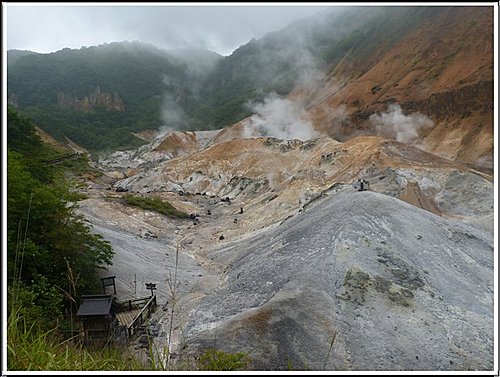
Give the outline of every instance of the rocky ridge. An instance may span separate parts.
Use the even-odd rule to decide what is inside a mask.
[[[435,154],[480,168],[492,169],[493,165],[493,32],[493,9],[486,7],[449,7],[436,14],[417,28],[411,30],[397,43],[376,50],[381,53],[374,53],[360,60],[355,54],[348,55],[330,71],[323,82],[308,88],[297,86],[289,97],[304,101],[316,128],[325,134],[342,141],[361,134],[372,135],[377,133],[369,120],[370,115],[387,110],[389,104],[398,103],[406,114],[419,112],[429,117],[434,123],[432,129],[419,135],[421,147]]]

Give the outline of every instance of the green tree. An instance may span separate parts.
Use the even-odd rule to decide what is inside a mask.
[[[29,120],[16,114],[14,110],[9,110],[8,134],[10,138],[8,142],[7,201],[7,226],[8,286],[16,292],[8,297],[22,304],[30,303],[35,307],[31,311],[34,317],[54,317],[64,312],[62,305],[64,292],[81,294],[91,292],[97,287],[99,269],[111,264],[113,252],[110,244],[97,234],[93,234],[90,228],[76,212],[78,196],[71,192],[54,167],[42,162],[47,156],[47,147],[41,143],[34,131],[34,126]],[[68,274],[72,276],[73,289],[68,289]]]

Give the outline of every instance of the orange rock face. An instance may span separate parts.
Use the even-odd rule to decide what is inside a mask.
[[[353,63],[346,58],[333,68],[328,84],[312,92],[297,88],[289,98],[307,98],[309,111],[316,129],[325,134],[343,141],[360,134],[376,134],[369,115],[387,110],[388,104],[395,103],[400,105],[405,114],[421,113],[433,120],[434,126],[419,135],[420,146],[433,153],[481,168],[492,168],[493,136],[493,8],[483,7],[456,7],[440,13],[436,20],[424,22],[422,26],[411,32],[379,58],[369,58],[364,62],[354,62],[358,70],[352,71]]]

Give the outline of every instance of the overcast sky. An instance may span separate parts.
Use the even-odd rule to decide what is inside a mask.
[[[300,3],[278,4],[271,6],[251,6],[238,3],[232,6],[223,3],[192,5],[186,3],[173,6],[167,3],[152,3],[148,6],[138,3],[109,4],[105,6],[90,3],[78,5],[74,3],[55,3],[38,5],[34,3],[3,3],[6,11],[7,31],[7,49],[29,50],[39,52],[53,52],[66,47],[77,48],[124,40],[146,42],[162,48],[201,47],[227,56],[241,45],[247,43],[252,37],[259,38],[269,32],[281,29],[294,20],[327,10],[327,6],[310,6],[306,3],[299,7]]]

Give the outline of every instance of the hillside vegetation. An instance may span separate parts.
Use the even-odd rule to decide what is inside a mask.
[[[377,134],[369,118],[374,113],[387,110],[389,104],[399,103],[405,113],[421,112],[433,120],[435,127],[418,135],[427,151],[477,167],[492,168],[492,85],[493,79],[492,38],[493,14],[490,7],[394,6],[390,7],[336,7],[330,11],[297,21],[283,29],[250,41],[226,57],[201,50],[167,51],[137,42],[114,43],[75,50],[66,49],[50,54],[39,54],[26,51],[8,51],[8,95],[10,103],[35,120],[39,126],[64,143],[66,137],[93,152],[136,147],[145,142],[133,134],[145,130],[158,130],[161,126],[179,130],[212,130],[227,127],[255,113],[255,106],[273,92],[295,100],[308,111],[316,130],[339,140],[346,140],[358,134]]]
[[[8,69],[9,95],[10,103],[29,116],[42,128],[63,142],[65,136],[90,150],[111,150],[121,147],[136,147],[144,142],[131,133],[147,129],[158,129],[162,124],[160,109],[165,99],[164,94],[181,95],[188,90],[191,78],[197,75],[187,69],[185,60],[167,53],[152,46],[139,43],[127,43],[123,42],[103,45],[76,50],[66,49],[51,54],[22,54],[11,59]],[[97,101],[96,106],[83,106],[86,97],[91,103],[91,97],[100,94],[109,101]],[[217,55],[206,52],[203,56],[205,60],[217,59]]]
[[[53,148],[42,143],[35,131],[35,126],[29,119],[22,116],[9,107],[7,130],[8,141],[7,224],[7,279],[9,298],[9,313],[18,312],[29,324],[38,323],[43,327],[49,327],[76,312],[75,305],[81,294],[87,294],[99,288],[98,270],[111,263],[113,251],[109,243],[101,236],[93,233],[82,217],[75,213],[80,197],[69,189],[63,177],[66,168],[62,165],[49,165],[48,161],[60,155]]]
[[[43,143],[33,122],[9,106],[7,121],[8,150],[7,249],[7,315],[7,368],[11,371],[21,371],[128,370],[165,370],[164,366],[155,361],[144,363],[126,347],[112,345],[102,348],[84,347],[80,339],[75,315],[82,295],[100,292],[99,270],[111,265],[114,252],[109,241],[102,236],[94,232],[82,216],[77,214],[78,201],[85,198],[74,192],[65,177],[84,174],[91,170],[83,157],[81,161],[69,160],[53,166],[50,162],[67,155],[68,151]],[[189,365],[189,369],[214,370],[235,370],[243,368],[250,361],[244,353],[233,354],[212,350],[202,355],[199,364]],[[158,199],[126,195],[127,204],[156,211],[171,217],[186,218],[187,214],[174,208],[170,203]],[[156,358],[154,351],[150,350],[150,358]]]
[[[171,217],[178,218],[186,218],[190,216],[182,211],[178,210],[169,203],[158,198],[151,197],[142,197],[129,194],[125,196],[125,202],[130,205],[133,206],[148,210],[152,210]]]

